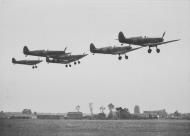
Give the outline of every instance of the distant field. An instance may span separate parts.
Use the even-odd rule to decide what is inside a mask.
[[[28,119],[0,119],[0,136],[190,136],[190,121],[174,120],[113,120],[115,121],[108,120],[104,121],[90,120],[50,120]]]

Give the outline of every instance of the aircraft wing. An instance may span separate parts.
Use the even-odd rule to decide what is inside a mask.
[[[70,51],[69,53],[67,53],[56,56],[58,58],[64,58],[66,56],[71,55]]]
[[[68,55],[72,54],[70,53],[65,53],[61,54],[54,54],[48,55],[45,57],[57,59],[61,59]]]
[[[129,52],[142,48],[144,47],[137,47],[139,48],[134,48],[128,51]]]
[[[152,47],[164,44],[178,41],[181,39],[176,39],[178,40],[174,40],[163,42],[155,43],[143,44],[143,46],[148,46]]]

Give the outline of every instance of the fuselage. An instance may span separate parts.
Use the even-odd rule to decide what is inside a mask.
[[[145,38],[141,37],[135,37],[131,38],[119,39],[120,44],[121,43],[124,43],[136,45],[144,45],[154,43],[158,43],[163,42],[163,38],[151,38],[143,37]]]
[[[54,63],[67,64],[78,60],[88,55],[89,54],[84,54],[80,55],[69,55],[61,58],[49,60],[51,59],[47,58],[46,57],[46,61],[50,63]]]
[[[129,46],[118,47],[114,46],[110,46],[110,47],[97,48],[90,51],[93,53],[97,53],[108,54],[114,54],[112,55],[119,54],[124,54],[131,50],[133,48]]]
[[[17,60],[13,61],[14,64],[18,64],[31,65],[35,65],[43,61],[41,60],[22,60],[16,61]]]
[[[65,51],[53,51],[39,50],[36,50],[32,51],[24,52],[25,55],[30,55],[35,56],[46,57],[57,58],[62,57],[71,53],[65,53]]]
[[[119,32],[118,37],[119,42],[122,43],[130,44],[135,45],[146,46],[148,44],[155,43],[153,44],[158,43],[159,43],[164,41],[163,37],[146,37],[146,36],[144,37],[140,36],[136,37],[126,38],[122,32]],[[164,37],[165,32],[163,35]]]
[[[88,55],[89,54],[81,54],[79,55],[69,55],[65,56],[62,58],[60,59],[67,60],[78,60]]]

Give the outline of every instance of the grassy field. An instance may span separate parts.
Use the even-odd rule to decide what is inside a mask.
[[[49,120],[29,119],[0,119],[0,136],[190,136],[190,121],[174,120],[116,120],[112,121],[110,120],[103,121],[93,120]]]

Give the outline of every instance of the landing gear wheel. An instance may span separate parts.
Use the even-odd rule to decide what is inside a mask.
[[[32,66],[33,69],[36,67]]]
[[[68,67],[68,65],[65,65],[65,67]]]
[[[125,55],[125,59],[128,59],[128,57],[129,56]]]
[[[153,52],[152,51],[149,47],[148,52],[149,53]]]
[[[37,68],[37,66],[34,67]]]
[[[158,53],[160,53],[160,49],[157,48],[156,51]]]
[[[120,56],[117,58],[120,60],[123,58]]]
[[[74,66],[75,65],[78,63],[74,62]]]
[[[78,61],[78,64],[80,64],[80,61]]]
[[[70,63],[69,66],[70,67],[71,67]]]

